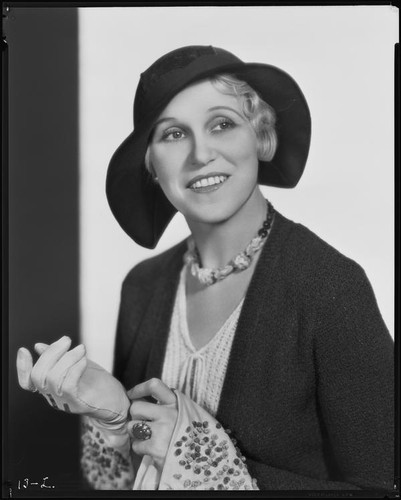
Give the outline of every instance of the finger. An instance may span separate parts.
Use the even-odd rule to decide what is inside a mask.
[[[63,394],[75,395],[79,381],[86,369],[88,360],[84,355],[80,360],[73,365],[68,371],[63,381],[62,385],[60,389]]]
[[[48,344],[41,343],[37,343],[33,346],[35,351],[39,356],[43,354],[49,346]],[[60,409],[57,404],[56,402],[51,394],[42,394],[43,396],[46,400],[52,407],[56,409]]]
[[[169,389],[167,385],[163,383],[160,379],[153,378],[149,380],[137,385],[133,388],[129,390],[127,394],[129,399],[133,400],[146,397],[151,396],[155,399],[162,404],[171,404],[176,402],[176,397],[174,393]]]
[[[139,440],[135,439],[132,443],[131,447],[135,454],[142,456],[145,455],[151,455],[151,451],[152,445],[149,440]]]
[[[31,378],[36,387],[41,391],[46,391],[46,379],[48,372],[68,350],[71,344],[71,339],[65,336],[60,339],[49,346],[38,359],[33,368],[31,374]]]
[[[62,396],[62,386],[65,379],[68,373],[72,366],[76,364],[86,353],[85,347],[81,344],[64,354],[54,366],[48,373],[47,378],[47,382],[49,391],[54,393],[59,396]]]
[[[31,379],[31,373],[33,366],[33,361],[32,356],[28,349],[24,348],[19,348],[17,355],[17,362],[16,362],[19,385],[24,389],[34,392],[37,390]]]
[[[130,415],[133,420],[155,420],[160,418],[164,410],[159,405],[141,400],[137,400],[132,403],[130,409]]]
[[[36,353],[40,355],[44,353],[49,346],[48,344],[40,343],[36,343],[34,347]]]

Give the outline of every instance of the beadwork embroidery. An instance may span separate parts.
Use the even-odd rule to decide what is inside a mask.
[[[132,489],[134,479],[132,466],[131,463],[116,450],[111,447],[107,446],[99,431],[96,431],[93,426],[86,422],[82,422],[82,448],[81,465],[84,476],[93,488],[101,490],[107,489],[126,490]]]
[[[236,441],[232,437],[231,442],[235,447],[237,456],[233,459],[229,454],[228,440],[223,437],[221,423],[216,423],[211,426],[208,421],[192,421],[192,425],[187,426],[184,433],[174,444],[175,449],[173,454],[178,460],[178,464],[182,469],[182,473],[176,473],[173,477],[178,480],[182,480],[183,489],[198,489],[203,483],[203,489],[215,490],[237,490],[241,488],[252,489],[250,485],[245,485],[246,481],[253,483],[253,487],[257,487],[250,477],[245,462],[245,458],[235,445]],[[199,479],[186,478],[186,474],[193,474],[198,475]],[[208,487],[208,482],[213,482],[212,486]],[[231,432],[226,430],[227,435]]]

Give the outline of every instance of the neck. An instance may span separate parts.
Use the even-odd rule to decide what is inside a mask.
[[[222,222],[214,224],[210,224],[192,221],[187,221],[189,226],[201,259],[202,267],[214,268],[226,265],[228,261],[244,249],[249,242],[256,234],[266,217],[267,210],[266,201],[258,186],[257,186],[251,195],[235,214],[228,219]]]

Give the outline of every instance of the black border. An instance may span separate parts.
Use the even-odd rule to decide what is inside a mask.
[[[399,498],[400,492],[400,401],[399,397],[400,383],[400,341],[399,337],[400,325],[400,207],[400,86],[400,64],[399,43],[394,48],[395,74],[395,93],[394,97],[395,109],[395,155],[394,176],[395,214],[395,313],[394,321],[395,365],[395,470],[394,491],[386,493],[368,490],[332,490],[322,491],[318,490],[298,491],[276,490],[253,492],[190,492],[186,491],[158,492],[106,491],[77,491],[73,498],[115,498],[136,497],[153,498],[186,497],[201,498],[205,497],[264,498],[377,498]],[[7,372],[3,380],[3,415],[2,419],[3,431],[3,465],[3,498],[8,498],[7,481],[4,481],[4,469],[7,458],[5,448],[7,449],[7,431],[8,421],[6,412],[8,397],[7,383],[8,363],[8,320],[7,316],[8,304],[8,252],[7,248],[8,236],[8,193],[6,188],[8,180],[8,131],[7,127],[8,117],[8,52],[7,42],[3,37],[2,51],[3,55],[3,94],[2,137],[3,141],[2,158],[3,165],[2,176],[2,214],[3,258],[2,267],[3,275],[2,324],[4,333],[2,341],[3,355],[3,369]],[[398,2],[379,1],[331,2],[234,2],[127,2],[25,2],[3,2],[3,17],[11,13],[10,9],[44,7],[48,8],[69,7],[85,8],[98,7],[135,7],[228,6],[244,6],[323,6],[390,5],[398,8]],[[22,492],[17,497],[34,498],[43,498],[41,491]],[[55,491],[55,495],[46,495],[47,498],[71,497],[71,492],[59,495]]]

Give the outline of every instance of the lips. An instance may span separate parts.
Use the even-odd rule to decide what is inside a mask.
[[[187,187],[192,190],[197,191],[203,191],[208,190],[212,188],[214,189],[218,187],[222,184],[227,180],[229,176],[225,174],[219,173],[211,173],[207,175],[199,176],[195,177],[188,183]]]

